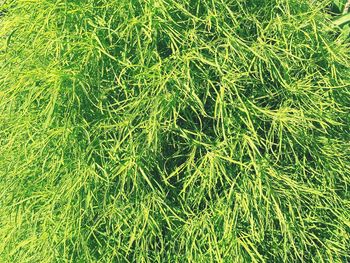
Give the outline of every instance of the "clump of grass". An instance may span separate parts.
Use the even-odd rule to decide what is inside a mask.
[[[349,41],[337,36],[325,10],[330,1],[284,0],[237,1],[187,0],[134,0],[106,1],[17,0],[5,2],[0,9],[5,11],[0,22],[0,262],[315,262],[348,262],[350,258],[350,192],[350,134]]]

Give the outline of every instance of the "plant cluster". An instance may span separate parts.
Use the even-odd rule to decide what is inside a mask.
[[[350,262],[350,238],[350,66],[349,41],[332,22],[332,15],[325,12],[331,1],[295,0],[47,0],[16,0],[2,3],[0,24],[0,261],[17,263],[50,262]]]

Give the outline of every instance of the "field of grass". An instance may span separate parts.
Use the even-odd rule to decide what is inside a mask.
[[[331,22],[335,16],[329,8],[331,1],[290,0],[0,0],[0,263],[97,262],[194,262],[248,263],[253,262],[350,262],[350,60],[349,29],[340,22],[335,25]],[[346,1],[335,1],[343,7]]]

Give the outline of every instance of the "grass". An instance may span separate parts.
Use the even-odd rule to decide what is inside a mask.
[[[349,42],[331,22],[332,16],[324,12],[331,1],[291,0],[229,1],[225,0],[122,0],[118,1],[94,0],[17,0],[2,2],[0,21],[0,241],[0,262],[7,262],[330,262],[350,262],[350,133]]]

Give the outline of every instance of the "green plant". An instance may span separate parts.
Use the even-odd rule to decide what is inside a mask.
[[[233,1],[223,0],[118,0],[17,0],[2,4],[7,15],[0,17],[0,241],[0,262],[326,262],[348,262],[350,247],[350,192],[350,128],[349,43],[347,39],[335,36],[330,16],[324,12],[330,1],[288,0]]]
[[[348,0],[341,0],[343,1],[338,0],[333,2],[333,8],[331,8],[331,10],[336,17],[333,21],[334,25],[341,28],[341,37],[339,38],[348,38],[350,34],[350,24],[349,26],[350,19],[350,15],[349,11],[350,5],[350,1]]]
[[[347,24],[350,22],[350,13],[346,13],[348,14],[345,14],[335,20],[334,21],[335,25],[340,26]]]

